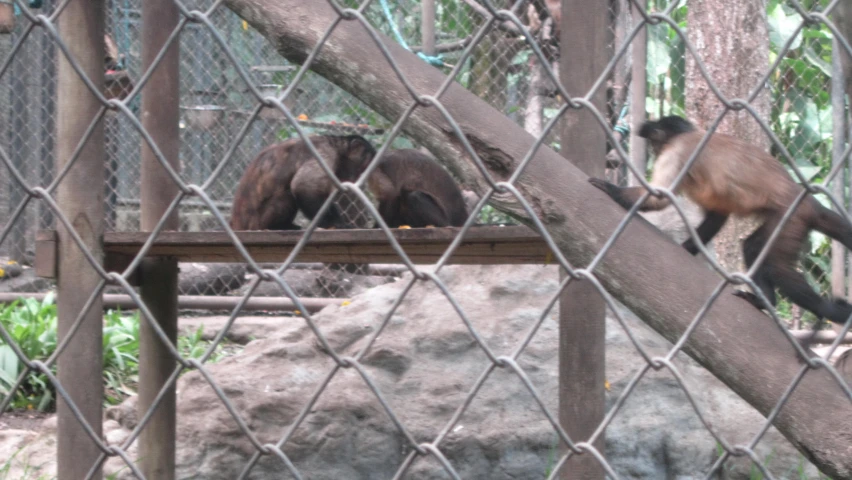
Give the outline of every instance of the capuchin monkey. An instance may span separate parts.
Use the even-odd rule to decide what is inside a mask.
[[[789,207],[803,188],[794,182],[781,163],[763,151],[732,136],[715,133],[706,144],[674,193],[682,193],[705,210],[705,218],[696,230],[701,242],[706,245],[721,229],[730,215],[741,216],[757,215],[763,223],[743,242],[744,260],[750,269]],[[844,325],[852,312],[852,306],[844,299],[829,300],[822,298],[795,268],[810,229],[815,229],[840,242],[852,250],[852,228],[844,218],[819,203],[812,195],[808,194],[786,223],[753,279],[772,305],[776,305],[775,288],[796,304],[823,319]],[[644,122],[638,134],[648,140],[656,158],[651,186],[669,188],[706,133],[682,117],[668,116],[656,121]],[[619,187],[601,179],[589,178],[590,183],[608,194],[623,207],[629,209],[646,192],[643,187]],[[640,211],[659,210],[669,205],[668,198],[650,196],[641,207]],[[761,310],[763,305],[754,293],[736,292]],[[694,256],[699,250],[691,238],[681,245]]]
[[[406,225],[415,228],[429,227],[462,226],[467,218],[467,209],[460,189],[449,173],[439,164],[429,156],[417,150],[410,149],[388,151],[381,159],[378,166],[368,178],[368,184],[379,203],[378,210],[386,224],[392,228]]]
[[[293,222],[298,209],[308,218],[312,220],[334,189],[333,183],[302,139],[296,138],[267,147],[249,164],[239,183],[235,194],[231,213],[230,226],[235,230],[289,230],[300,229]],[[365,169],[375,154],[375,149],[367,140],[358,135],[342,136],[310,136],[313,145],[340,181],[355,181]],[[318,224],[322,228],[346,228],[350,226],[336,206],[332,204]]]

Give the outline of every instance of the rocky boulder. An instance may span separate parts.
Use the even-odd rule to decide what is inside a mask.
[[[260,444],[275,443],[287,435],[283,450],[305,478],[327,479],[391,478],[412,449],[362,376],[353,368],[337,369],[310,329],[297,317],[267,338],[250,343],[242,353],[207,368]],[[362,357],[364,372],[416,443],[433,442],[466,400],[478,379],[489,369],[490,361],[443,293],[431,283],[420,282],[414,286],[373,345]],[[522,381],[509,369],[493,369],[461,416],[440,444],[440,449],[462,478],[516,479],[545,477],[558,457],[558,437]],[[606,456],[622,479],[702,478],[716,458],[718,445],[700,421],[671,372],[647,372],[606,430]],[[459,267],[446,267],[439,274],[483,341],[495,355],[511,355],[533,328],[557,287],[557,270],[552,267]],[[178,453],[179,478],[231,479],[237,477],[256,450],[200,373],[185,374],[179,382]],[[375,288],[344,306],[330,306],[314,317],[332,349],[343,357],[358,357],[411,277]],[[674,360],[707,418],[731,444],[746,444],[760,429],[765,419],[684,354]],[[555,414],[557,406],[557,311],[550,312],[518,360],[550,411]],[[607,320],[607,405],[609,409],[644,364],[619,323]],[[815,473],[777,431],[771,429],[755,449],[773,473],[783,478],[802,465],[808,473]],[[653,355],[663,355],[671,345],[628,313],[628,328]],[[448,478],[435,458],[415,458],[406,478]],[[251,478],[279,478],[285,466],[273,456],[264,456],[253,469]],[[724,478],[749,478],[750,463],[736,460],[725,466]],[[325,384],[315,403],[308,407],[309,399]],[[294,425],[307,407],[306,418]]]

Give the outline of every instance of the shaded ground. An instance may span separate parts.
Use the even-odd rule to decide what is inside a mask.
[[[13,411],[5,411],[0,418],[0,430],[10,429],[23,430],[38,431],[43,420],[54,413],[49,413],[34,411]]]

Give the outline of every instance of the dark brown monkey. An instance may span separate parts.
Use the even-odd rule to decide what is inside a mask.
[[[256,156],[247,167],[235,193],[229,226],[235,230],[290,230],[300,228],[292,223],[299,209],[308,218],[312,220],[334,189],[334,184],[301,138],[295,138],[267,147]],[[364,170],[375,154],[375,149],[367,140],[358,135],[342,136],[328,136],[310,136],[313,145],[341,181],[355,181]],[[336,206],[332,205],[318,224],[322,228],[344,228],[349,226]]]
[[[732,136],[716,133],[709,140],[674,193],[682,193],[705,210],[705,218],[696,230],[699,238],[705,245],[717,234],[731,215],[741,216],[758,215],[764,222],[743,243],[744,259],[747,266],[751,267],[786,211],[803,188],[790,177],[781,163],[765,152]],[[844,324],[852,313],[852,306],[843,299],[829,300],[823,298],[810,287],[803,275],[795,269],[809,230],[816,229],[852,249],[852,227],[838,214],[823,206],[809,194],[786,223],[753,279],[772,305],[776,304],[775,287],[792,301],[819,317]],[[642,124],[639,135],[647,139],[657,157],[651,182],[652,186],[668,188],[706,133],[685,119],[674,115]],[[630,208],[646,192],[643,187],[619,187],[601,179],[589,178],[591,183],[607,193],[624,208]],[[669,205],[668,198],[650,196],[639,210],[659,210]],[[690,237],[682,246],[693,255],[699,252],[698,248]],[[736,292],[761,309],[759,299],[752,293]]]
[[[387,225],[392,228],[406,225],[414,228],[456,226],[462,226],[467,218],[467,211],[461,191],[449,173],[439,164],[429,156],[417,150],[409,149],[387,151],[380,161],[379,166],[375,169],[368,180],[369,187],[379,202],[378,211]]]

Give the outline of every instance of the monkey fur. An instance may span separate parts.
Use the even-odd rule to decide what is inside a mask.
[[[420,151],[412,149],[390,150],[379,160],[379,164],[368,179],[368,184],[379,203],[378,210],[386,224],[392,228],[406,225],[414,228],[456,226],[462,226],[467,218],[467,209],[460,189],[452,177],[439,163]]]
[[[755,215],[763,222],[743,243],[744,261],[750,269],[789,207],[803,188],[793,180],[780,162],[760,149],[729,135],[715,133],[706,144],[674,193],[682,193],[705,210],[705,217],[696,230],[700,241],[706,245],[722,228],[730,215],[739,216]],[[792,301],[820,318],[844,325],[852,312],[852,306],[844,299],[829,300],[822,298],[795,268],[810,229],[819,231],[852,249],[852,228],[844,218],[819,203],[812,195],[808,194],[788,220],[752,279],[771,303],[776,306],[775,288]],[[706,133],[680,116],[668,116],[656,121],[645,122],[639,131],[640,136],[648,139],[656,158],[651,183],[654,187],[669,188]],[[646,191],[643,187],[619,187],[601,179],[589,178],[590,183],[607,193],[624,208],[630,209]],[[669,205],[670,201],[664,197],[648,196],[640,211],[659,210]],[[763,305],[754,293],[736,292],[761,310]],[[691,238],[681,245],[694,256],[699,250]]]
[[[262,150],[248,165],[237,187],[231,213],[230,226],[235,230],[292,230],[300,228],[292,223],[299,209],[308,219],[313,219],[334,189],[333,183],[302,139],[296,138],[272,145]],[[357,135],[342,136],[320,135],[310,137],[311,141],[324,160],[340,181],[354,181],[365,169],[375,154],[375,149],[366,139]],[[318,224],[321,228],[345,228],[350,227],[336,205],[332,205]]]

